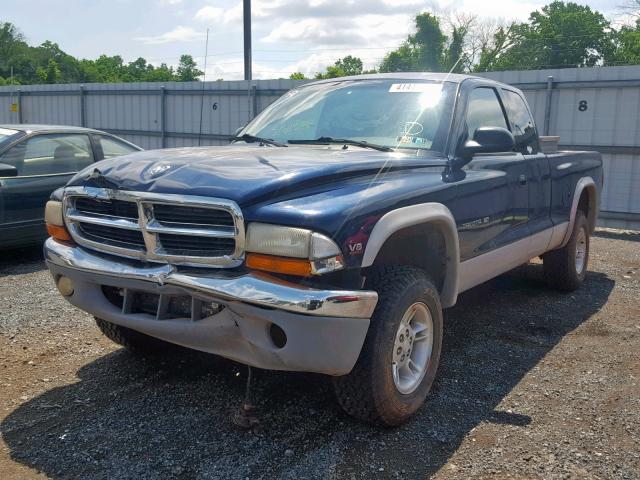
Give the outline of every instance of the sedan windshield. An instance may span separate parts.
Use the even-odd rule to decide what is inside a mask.
[[[11,138],[19,133],[17,130],[8,129],[4,128],[0,128],[0,145],[1,145],[6,141],[10,141]]]
[[[404,80],[383,80],[338,81],[311,85],[290,91],[266,109],[240,133],[284,143],[290,141],[297,144],[325,139],[340,139],[363,142],[381,147],[443,151],[445,146],[451,118],[456,85],[449,82],[442,83]]]

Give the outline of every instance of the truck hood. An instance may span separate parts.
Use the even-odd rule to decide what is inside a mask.
[[[160,193],[174,193],[206,196],[229,199],[243,206],[266,200],[274,201],[280,199],[306,195],[311,190],[330,190],[345,182],[360,179],[374,178],[382,171],[387,172],[395,170],[446,165],[446,158],[439,156],[419,156],[396,152],[382,152],[356,147],[344,149],[340,146],[293,146],[286,148],[235,144],[226,146],[171,149],[139,152],[99,162],[78,173],[68,184]]]

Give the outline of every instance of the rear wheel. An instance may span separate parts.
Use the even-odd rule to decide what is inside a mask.
[[[339,403],[347,413],[361,420],[387,426],[403,424],[415,413],[424,402],[434,380],[439,361],[442,341],[442,311],[437,290],[423,271],[410,267],[379,267],[367,279],[367,288],[377,291],[379,298],[361,354],[352,371],[347,375],[334,378],[334,386]]]
[[[583,211],[579,210],[576,214],[573,230],[567,244],[563,248],[551,251],[543,255],[543,265],[546,281],[548,285],[559,290],[570,291],[575,290],[581,286],[586,276],[589,254],[589,246],[590,242],[588,221]]]
[[[114,342],[124,347],[133,354],[140,355],[149,355],[158,354],[175,347],[172,344],[131,329],[117,325],[99,318],[95,317],[96,323],[98,327],[105,336]]]

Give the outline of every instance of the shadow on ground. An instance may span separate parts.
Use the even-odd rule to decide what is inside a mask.
[[[23,274],[36,272],[46,268],[43,257],[42,243],[34,246],[5,250],[0,250],[0,278],[9,275]]]
[[[426,405],[412,422],[398,429],[375,429],[352,420],[340,412],[333,398],[329,380],[321,376],[275,372],[259,372],[255,394],[262,416],[263,431],[257,434],[238,431],[229,420],[242,400],[245,370],[241,366],[198,353],[175,353],[160,360],[139,360],[120,349],[80,368],[77,383],[54,388],[18,407],[1,425],[2,434],[14,460],[54,478],[154,478],[166,477],[198,478],[387,478],[405,469],[406,478],[425,478],[444,465],[470,431],[484,421],[525,427],[533,419],[516,411],[508,412],[497,408],[501,401],[528,372],[566,335],[601,309],[613,288],[615,282],[603,274],[589,273],[586,285],[576,293],[564,294],[550,291],[541,283],[539,266],[532,264],[461,295],[458,305],[446,313],[443,359],[436,383]]]
[[[608,239],[622,240],[640,242],[640,231],[616,230],[596,230],[593,234],[593,236]]]

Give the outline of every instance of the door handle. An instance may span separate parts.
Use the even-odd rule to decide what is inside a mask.
[[[522,174],[519,177],[518,181],[520,185],[526,185],[528,181],[526,175]]]

